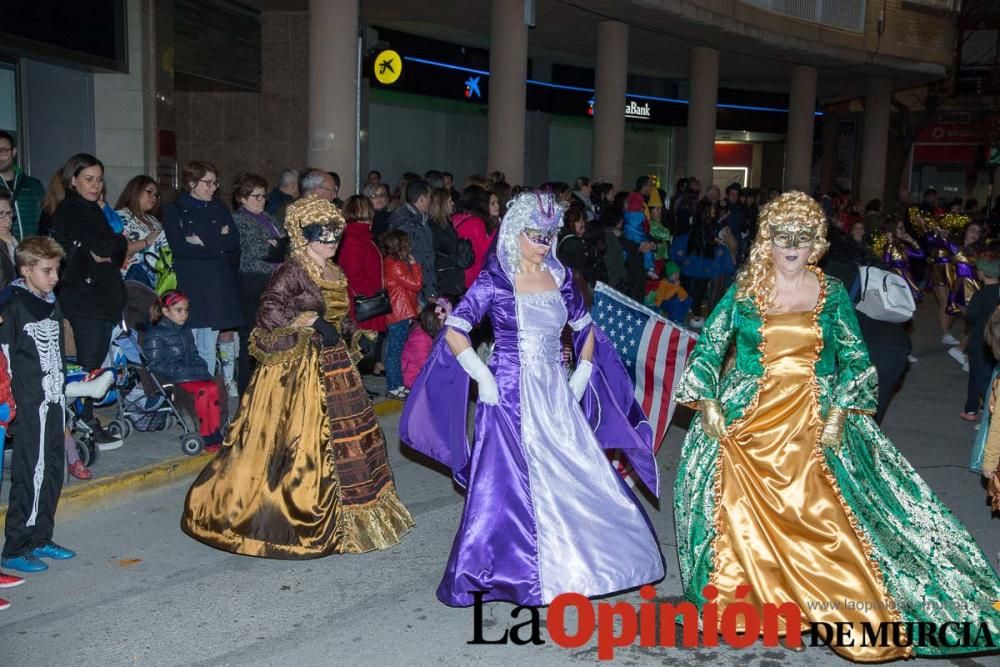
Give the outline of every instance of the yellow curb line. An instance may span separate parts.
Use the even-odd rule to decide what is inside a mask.
[[[202,470],[211,457],[205,453],[195,456],[180,456],[121,474],[105,478],[100,478],[90,483],[76,484],[65,487],[60,497],[57,513],[60,519],[76,515],[91,507],[99,500],[108,496],[120,497],[125,494],[148,490],[191,476]],[[382,417],[390,415],[401,410],[403,403],[395,400],[385,400],[374,405],[374,410],[377,416]],[[0,506],[0,522],[5,521],[7,508],[6,504]]]

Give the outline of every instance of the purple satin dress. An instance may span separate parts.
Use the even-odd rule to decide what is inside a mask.
[[[975,263],[975,254],[973,249],[966,247],[956,247],[951,258],[951,266],[954,272],[949,275],[951,279],[946,312],[951,315],[963,315],[971,299],[980,288]]]
[[[927,259],[925,253],[917,246],[912,246],[900,240],[891,240],[886,246],[883,256],[883,262],[889,265],[890,269],[905,280],[916,302],[922,298],[922,291],[913,276],[911,268],[911,262]]]
[[[497,406],[476,405],[474,444],[470,447],[466,432],[469,381],[441,334],[406,403],[399,426],[402,441],[450,468],[457,483],[466,489],[466,503],[437,598],[451,606],[471,606],[474,591],[484,591],[483,600],[500,600],[526,605],[545,605],[563,591],[598,596],[661,580],[663,563],[655,533],[640,503],[609,462],[605,450],[620,449],[649,488],[658,494],[658,476],[651,445],[651,430],[633,396],[633,388],[619,357],[603,333],[593,324],[569,271],[549,254],[545,263],[560,289],[536,294],[515,295],[511,275],[494,254],[446,324],[467,334],[485,315],[491,318],[496,341],[489,367],[498,383],[500,400]],[[560,335],[567,320],[573,330],[577,355],[591,330],[596,335],[590,382],[582,402],[574,400],[561,359]]]

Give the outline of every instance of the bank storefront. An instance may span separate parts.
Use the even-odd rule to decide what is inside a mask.
[[[407,170],[418,171],[432,167],[451,170],[460,184],[470,175],[484,173],[487,161],[487,106],[489,99],[489,53],[485,50],[421,38],[390,30],[378,29],[379,45],[369,53],[364,66],[369,78],[366,131],[368,165],[392,179]],[[529,60],[526,94],[525,179],[530,184],[556,179],[568,182],[590,172],[594,107],[593,70]],[[622,113],[625,119],[625,185],[630,187],[639,175],[657,174],[665,186],[681,175],[676,167],[686,148],[687,101],[682,94],[682,83],[630,75]],[[782,152],[787,116],[787,96],[720,89],[717,123],[721,135],[766,136]],[[374,74],[388,62],[385,55],[390,49],[399,57],[391,67],[400,67],[387,84]],[[748,185],[761,185],[761,173],[754,173],[748,164],[744,174]]]

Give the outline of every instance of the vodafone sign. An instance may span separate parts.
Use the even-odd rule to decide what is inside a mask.
[[[975,125],[945,124],[940,123],[928,125],[918,132],[915,142],[920,143],[942,143],[965,144],[977,144],[982,142],[980,129]]]

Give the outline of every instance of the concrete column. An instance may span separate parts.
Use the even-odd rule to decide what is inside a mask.
[[[786,144],[784,179],[783,190],[797,190],[810,193],[810,183],[815,116],[817,73],[814,67],[798,65],[792,68]]]
[[[840,117],[828,109],[824,111],[822,130],[822,155],[820,171],[820,188],[822,194],[832,191],[836,184],[836,167],[839,137],[839,127]]]
[[[623,169],[624,157],[625,126],[624,109],[626,98],[628,55],[628,25],[615,21],[600,21],[597,30],[597,56],[595,76],[595,98],[593,132],[592,168],[591,173],[594,180],[613,183],[617,188],[625,188]]]
[[[862,146],[861,180],[858,188],[862,202],[877,198],[885,201],[885,191],[887,151],[892,91],[892,83],[890,79],[882,78],[873,78],[869,80],[865,103],[864,122]]]
[[[716,109],[718,89],[719,59],[718,51],[705,47],[693,47],[690,52],[690,89],[687,126],[688,132],[688,175],[698,178],[701,182],[703,193],[712,183],[716,121]]]
[[[524,184],[526,94],[528,30],[524,22],[524,3],[520,0],[492,0],[491,17],[490,66],[488,116],[488,171],[501,170],[511,185]]]
[[[309,0],[308,81],[309,106],[308,111],[308,166],[337,172],[341,179],[340,197],[344,199],[357,192],[354,173],[357,158],[356,139],[357,43],[359,24],[358,0]]]

